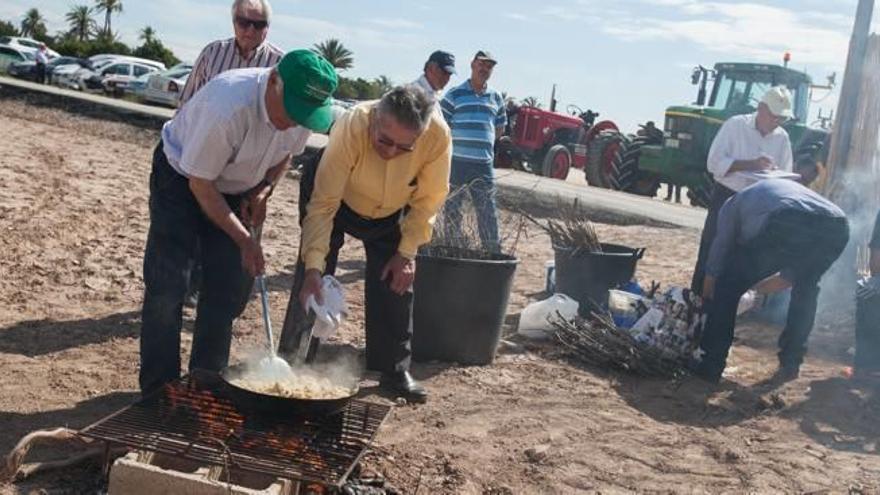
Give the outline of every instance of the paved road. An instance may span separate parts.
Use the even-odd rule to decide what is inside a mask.
[[[568,181],[561,181],[510,170],[497,170],[500,201],[505,204],[515,205],[527,202],[532,206],[542,207],[552,211],[561,197],[565,202],[576,200],[599,221],[633,224],[646,223],[698,229],[702,227],[705,217],[705,210],[669,203],[659,200],[587,186],[580,171],[572,170]],[[168,119],[173,116],[174,110],[45,85],[41,85],[17,79],[0,76],[0,86],[26,91],[37,91],[105,106],[124,112],[132,112],[160,119]],[[326,136],[314,134],[308,146],[321,147],[326,143]]]

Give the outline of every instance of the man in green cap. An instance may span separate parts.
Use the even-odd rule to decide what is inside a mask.
[[[144,259],[145,292],[142,313],[140,387],[145,394],[180,376],[180,334],[184,298],[194,253],[199,248],[204,270],[199,297],[189,369],[219,370],[227,365],[233,320],[243,311],[255,275],[263,273],[264,257],[258,240],[251,234],[265,219],[267,201],[293,155],[301,153],[312,131],[325,132],[332,122],[331,97],[337,86],[336,72],[328,62],[308,49],[288,52],[274,68],[252,68],[227,71],[211,80],[164,126],[153,155],[149,206],[151,220]]]

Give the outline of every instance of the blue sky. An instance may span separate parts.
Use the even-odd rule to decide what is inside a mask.
[[[648,119],[661,122],[665,106],[693,101],[696,91],[688,79],[695,64],[710,65],[718,61],[780,62],[784,52],[791,51],[793,67],[806,70],[818,83],[835,70],[841,82],[857,0],[755,0],[750,2],[681,0],[495,0],[329,1],[276,0],[273,4],[275,14],[269,35],[270,41],[285,49],[308,47],[331,36],[339,39],[354,52],[355,66],[345,74],[370,78],[383,74],[400,83],[416,78],[429,52],[442,48],[458,56],[459,73],[450,84],[460,82],[469,75],[468,61],[478,49],[490,49],[499,61],[491,85],[518,98],[534,96],[546,105],[554,82],[562,110],[570,103],[595,110],[629,130]],[[192,60],[206,42],[231,35],[230,0],[123,0],[124,12],[114,18],[114,28],[127,43],[135,44],[138,30],[150,24],[179,57]],[[37,7],[49,21],[50,33],[66,28],[63,18],[71,6],[86,0],[2,0],[0,18],[18,22],[28,8]],[[836,95],[819,90],[814,95],[813,115],[820,106],[826,112],[836,105]]]

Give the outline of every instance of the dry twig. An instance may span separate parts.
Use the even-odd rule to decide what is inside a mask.
[[[678,378],[684,374],[684,363],[678,358],[667,355],[657,349],[639,342],[625,330],[618,329],[608,315],[593,312],[588,319],[577,318],[573,323],[561,318],[552,319],[556,337],[570,352],[574,359],[592,366],[618,369],[642,376],[669,378]]]

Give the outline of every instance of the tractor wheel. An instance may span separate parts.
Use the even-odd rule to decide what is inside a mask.
[[[513,159],[511,155],[511,151],[513,147],[512,141],[509,136],[502,136],[495,144],[495,149],[494,156],[495,154],[494,167],[497,168],[511,168],[513,165]]]
[[[707,170],[703,175],[703,179],[700,183],[689,187],[687,195],[692,206],[707,208],[711,200],[714,181],[710,173]]]
[[[656,175],[644,172],[639,170],[639,160],[641,153],[641,147],[652,142],[650,138],[638,136],[634,137],[623,137],[612,162],[610,181],[611,188],[617,190],[650,197],[654,197],[660,186],[660,180]]]
[[[622,137],[619,133],[611,131],[603,132],[590,141],[588,148],[588,161],[585,167],[585,178],[590,186],[603,188],[610,188],[610,183],[609,178],[611,167],[611,163],[620,145]]]
[[[562,180],[566,180],[571,166],[572,160],[571,154],[567,147],[560,144],[551,147],[544,156],[542,167],[542,175],[546,177]]]

